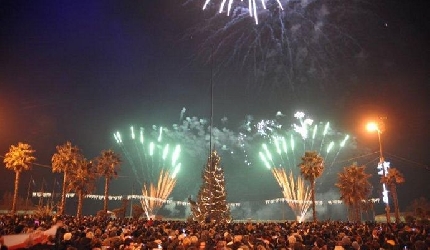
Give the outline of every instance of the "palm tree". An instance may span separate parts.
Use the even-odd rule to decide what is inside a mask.
[[[424,197],[419,197],[421,198],[414,199],[411,203],[411,204],[405,209],[411,213],[411,216],[415,217],[421,220],[423,220],[429,217],[430,217],[430,202]]]
[[[52,157],[52,172],[57,173],[63,173],[62,195],[60,208],[58,214],[61,215],[64,213],[66,202],[66,192],[67,184],[69,180],[69,173],[74,169],[76,169],[78,164],[82,161],[83,157],[78,147],[71,144],[71,142],[66,142],[65,144],[56,147],[57,151]]]
[[[306,181],[307,179],[310,183],[312,204],[313,216],[313,221],[317,221],[316,215],[315,204],[315,185],[316,179],[320,177],[324,170],[324,160],[317,152],[313,151],[306,151],[305,154],[301,158],[302,162],[297,166],[301,168],[300,169],[301,174]]]
[[[395,210],[395,217],[396,223],[400,223],[400,216],[398,200],[397,191],[397,184],[401,184],[405,182],[404,176],[403,175],[400,171],[395,168],[389,168],[387,172],[387,175],[382,177],[381,179],[381,183],[384,183],[388,188],[392,196]]]
[[[372,175],[365,173],[365,166],[359,166],[355,163],[351,164],[353,165],[344,168],[343,172],[338,173],[338,182],[335,184],[339,189],[341,195],[340,199],[349,207],[350,215],[350,219],[359,222],[361,219],[361,212],[365,205],[362,201],[367,199],[371,192],[372,188],[369,179]]]
[[[35,151],[31,147],[31,145],[19,142],[17,146],[11,145],[8,153],[6,153],[4,160],[5,166],[7,169],[15,171],[14,193],[11,212],[14,213],[16,212],[16,208],[18,195],[19,181],[21,172],[31,169],[31,164],[37,159],[33,155]]]
[[[108,207],[108,197],[110,182],[113,178],[118,176],[117,172],[119,168],[121,161],[119,155],[115,154],[115,152],[111,150],[105,150],[107,151],[102,151],[100,156],[96,158],[97,166],[97,173],[105,178],[104,196],[104,204],[103,209],[104,213],[107,213]]]
[[[88,161],[86,158],[82,158],[76,165],[74,169],[69,172],[69,180],[67,184],[66,190],[69,191],[73,190],[77,193],[78,201],[77,212],[76,217],[79,218],[82,216],[83,200],[86,194],[90,194],[94,191],[97,174],[96,168],[92,161]]]

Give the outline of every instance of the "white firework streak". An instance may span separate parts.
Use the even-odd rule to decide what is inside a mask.
[[[248,4],[247,7],[249,11],[249,15],[254,18],[256,24],[258,24],[258,9],[260,8],[264,10],[267,10],[266,2],[269,2],[266,0],[262,0],[258,1],[254,0],[248,0]],[[234,2],[239,2],[232,0],[228,0],[227,7],[227,10],[225,10],[225,5],[227,1],[227,0],[223,0],[220,2],[219,9],[219,13],[222,13],[226,11],[227,16],[230,16],[232,8]],[[210,0],[206,0],[203,6],[203,10],[205,10],[208,6],[208,4],[212,1]],[[280,0],[276,0],[279,9],[283,10],[283,8],[282,4]],[[258,6],[257,2],[261,4]],[[243,0],[239,1],[243,2]]]

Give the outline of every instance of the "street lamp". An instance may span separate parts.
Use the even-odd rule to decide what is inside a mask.
[[[385,162],[383,155],[382,144],[381,139],[381,135],[383,131],[384,124],[383,124],[381,120],[379,123],[373,122],[368,123],[366,127],[368,131],[372,132],[376,131],[378,135],[379,147],[379,156],[378,171],[378,175],[380,175],[384,177],[386,177],[388,173],[388,169],[390,168],[390,164],[389,162]],[[383,189],[382,193],[383,197],[383,201],[386,205],[385,210],[387,223],[390,223],[390,209],[388,195],[388,191],[386,187],[385,183],[382,184]]]

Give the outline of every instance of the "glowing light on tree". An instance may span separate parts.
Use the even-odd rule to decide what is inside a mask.
[[[191,205],[192,217],[196,222],[202,223],[207,220],[214,221],[218,223],[229,223],[231,220],[230,211],[226,199],[227,195],[225,187],[224,172],[221,166],[221,158],[216,151],[212,151],[205,168],[203,169],[202,178],[203,182],[198,193],[196,202],[188,198]]]

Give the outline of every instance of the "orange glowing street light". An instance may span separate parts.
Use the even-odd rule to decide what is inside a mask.
[[[378,134],[379,148],[379,157],[378,170],[382,170],[377,174],[382,175],[382,177],[387,175],[387,171],[389,167],[389,162],[385,162],[383,155],[381,136],[384,125],[381,120],[379,123],[375,122],[370,122],[366,125],[366,129],[371,132],[375,132],[375,130]],[[386,215],[387,223],[390,223],[390,209],[388,197],[388,191],[386,188],[385,184],[383,182],[383,192],[382,190],[383,197],[383,201],[386,205],[385,210],[386,211]]]
[[[369,122],[366,126],[367,130],[371,132],[378,131],[379,129],[378,124],[375,122]]]

